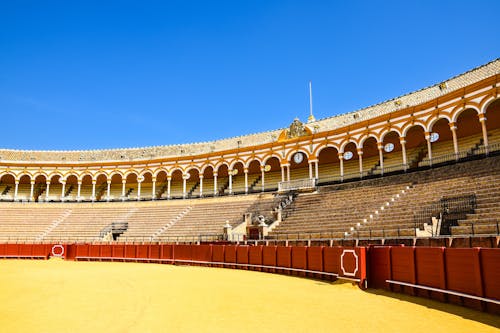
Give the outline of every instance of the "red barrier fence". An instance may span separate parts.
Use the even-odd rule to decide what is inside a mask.
[[[248,269],[347,279],[355,281],[364,287],[379,288],[421,296],[428,297],[475,307],[500,310],[500,249],[385,246],[362,247],[284,246],[212,245],[104,244],[0,244],[0,258],[31,258],[46,259],[53,256],[73,260],[105,260],[189,264]]]

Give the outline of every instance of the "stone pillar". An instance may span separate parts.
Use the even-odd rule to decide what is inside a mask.
[[[152,180],[152,193],[151,197],[153,201],[154,200],[156,199],[156,177],[153,177]]]
[[[432,166],[432,150],[430,138],[431,134],[430,132],[425,132],[425,138],[427,142],[428,156],[430,165]]]
[[[110,190],[111,180],[107,180],[107,194],[106,201],[109,201],[110,199]]]
[[[14,199],[16,201],[17,201],[18,193],[19,180],[16,180],[15,183]]]
[[[338,153],[338,156],[340,164],[340,180],[343,181],[344,174],[343,161],[343,153]]]
[[[248,186],[248,169],[246,168],[244,169],[245,183],[245,194],[247,194],[249,189]]]
[[[228,191],[229,189],[229,194],[232,194],[232,176],[233,170],[229,170],[228,172],[229,178],[229,186]]]
[[[96,198],[95,191],[96,193],[96,185],[97,181],[95,180],[93,180],[92,183],[92,195],[91,199],[93,203],[94,202]]]
[[[203,183],[204,175],[199,175],[200,186],[198,187],[200,187],[199,192],[199,196],[202,197],[203,197]]]
[[[382,176],[384,173],[384,168],[383,151],[384,146],[383,142],[379,142],[378,141],[377,146],[379,153],[379,160]]]
[[[50,187],[50,180],[49,180],[47,181],[46,182],[46,192],[45,201],[49,201]]]
[[[405,137],[400,137],[400,142],[402,149],[402,157],[404,170],[406,171],[408,167],[407,163],[406,146],[405,146],[406,144]]]
[[[66,181],[61,181],[62,187],[61,197],[61,201],[64,201],[65,195],[65,189]]]
[[[285,166],[283,165],[281,165],[281,170],[282,182],[286,181],[285,180]]]
[[[459,152],[457,136],[456,131],[457,130],[456,123],[454,122],[450,122],[449,125],[450,129],[452,133],[454,150],[455,155],[455,159],[458,160],[459,158]]]
[[[315,163],[315,177],[318,181],[319,179],[319,161],[317,160],[313,163]]]
[[[263,166],[261,166],[261,191],[264,192],[265,188],[265,165]]]
[[[82,181],[78,181],[77,186],[78,184],[77,193],[77,201],[81,201],[81,189]]]
[[[138,182],[137,197],[137,201],[140,201],[141,197],[141,186],[144,179],[144,178],[139,179],[138,177]]]
[[[126,185],[126,179],[122,179],[122,193],[121,195],[122,201],[125,201],[125,197]]]
[[[481,114],[477,116],[479,116],[479,120],[481,124],[483,137],[483,143],[485,147],[485,153],[488,154],[489,154],[489,146],[487,133],[486,120],[486,116],[483,114]]]
[[[214,196],[217,196],[218,194],[217,186],[218,188],[217,179],[218,173],[216,172],[213,173],[214,177],[214,186],[213,190],[214,192]]]
[[[312,163],[314,162],[310,161],[309,162],[309,178],[312,179],[313,177]]]
[[[187,196],[187,192],[185,191],[187,191],[186,187],[187,183],[186,185],[187,179],[187,175],[183,175],[182,177],[183,183],[183,198],[184,200]]]
[[[171,176],[167,176],[167,199],[170,199],[171,197]]]
[[[287,181],[290,181],[291,180],[290,175],[290,165],[288,165],[286,166],[287,170]]]
[[[363,176],[363,167],[362,158],[363,152],[362,148],[357,148],[358,157],[359,161],[359,166],[360,178],[364,177]]]
[[[34,201],[34,189],[35,181],[31,180],[33,181],[30,181],[30,199],[28,200],[33,201]]]

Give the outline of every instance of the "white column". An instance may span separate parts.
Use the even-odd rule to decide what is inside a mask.
[[[340,178],[342,182],[344,176],[343,159],[343,153],[338,153],[339,160],[340,164]]]
[[[383,148],[384,146],[382,142],[378,142],[377,145],[377,146],[379,153],[379,161],[382,174],[384,174],[384,165],[383,152]]]
[[[154,176],[152,179],[152,200],[155,200],[156,194],[156,179]]]
[[[61,181],[62,186],[61,201],[64,201],[65,195],[65,189],[66,181]]]
[[[107,183],[107,192],[106,201],[109,201],[110,199],[110,190],[111,180],[108,180]]]
[[[359,161],[359,166],[360,176],[362,179],[363,175],[363,169],[362,158],[363,152],[362,148],[357,148],[358,157]]]
[[[96,188],[96,183],[98,182],[93,180],[92,183],[92,195],[91,200],[94,201],[95,201],[96,197],[95,193],[96,191],[95,192]]]
[[[449,125],[450,129],[452,133],[453,142],[455,157],[455,158],[457,161],[459,157],[458,153],[459,155],[458,143],[456,131],[457,130],[456,123],[454,122],[450,122]]]
[[[122,179],[122,191],[121,198],[122,196],[122,201],[125,201],[125,197],[126,183],[126,179]]]
[[[185,199],[187,197],[186,188],[186,175],[184,175],[182,176],[183,182],[183,198]]]
[[[261,166],[261,191],[264,192],[265,186],[265,166]]]
[[[317,160],[313,163],[315,163],[315,177],[318,181],[319,179],[319,161]]]
[[[285,180],[285,166],[283,165],[281,165],[281,168],[282,182],[286,181]]]
[[[290,165],[288,165],[286,166],[287,170],[287,181],[290,181],[291,180],[290,175]]]
[[[171,197],[171,176],[168,176],[167,179],[167,198],[170,199]]]
[[[312,163],[314,162],[310,161],[309,162],[309,178],[312,179],[313,177]]]
[[[82,182],[80,181],[78,181],[77,196],[77,201],[80,201],[81,199],[81,188]]]
[[[247,195],[248,191],[248,169],[244,169],[245,183],[245,192]]]
[[[29,199],[30,201],[34,201],[33,194],[34,196],[34,189],[35,181],[30,181],[30,186],[31,184],[30,191],[30,197]]]
[[[485,147],[485,151],[487,155],[489,152],[489,146],[487,132],[486,121],[486,117],[484,114],[480,114],[479,116],[479,120],[481,124],[483,137],[483,142]]]
[[[431,133],[429,132],[425,132],[425,138],[427,142],[428,156],[430,165],[432,166],[432,151],[430,137]]]
[[[233,170],[229,170],[228,172],[229,176],[229,194],[232,194],[232,174]]]
[[[218,186],[217,183],[217,173],[214,172],[213,174],[214,176],[214,186],[213,190],[214,192],[214,196],[217,196],[218,195],[217,186]]]
[[[49,197],[50,185],[50,180],[46,182],[46,192],[45,201],[49,201]]]
[[[405,172],[407,168],[407,162],[406,148],[405,143],[406,145],[405,137],[401,137],[399,138],[402,149],[402,157],[404,168]]]
[[[14,200],[17,201],[18,193],[18,188],[19,182],[17,179],[15,182]]]
[[[141,197],[141,189],[142,181],[145,179],[138,179],[138,183],[137,196],[137,201],[140,201]]]
[[[199,175],[200,186],[199,195],[201,197],[203,197],[203,181],[204,177],[203,175]]]

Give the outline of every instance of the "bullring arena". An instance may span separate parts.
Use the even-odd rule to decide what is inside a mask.
[[[0,252],[2,271],[0,278],[2,326],[6,331],[163,331],[332,331],[413,332],[440,329],[445,331],[492,332],[500,328],[500,205],[500,60],[496,60],[434,85],[367,108],[324,119],[293,120],[288,128],[208,142],[155,147],[84,151],[38,151],[0,150]]]

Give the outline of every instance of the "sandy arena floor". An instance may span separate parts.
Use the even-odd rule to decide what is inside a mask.
[[[0,260],[0,332],[221,332],[455,332],[500,332],[500,318],[495,316],[452,305],[383,292],[362,291],[349,283],[331,283],[301,278],[249,271],[151,264],[80,262],[56,260],[42,261]]]

